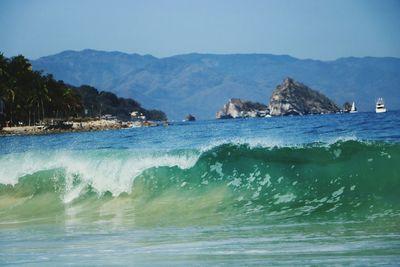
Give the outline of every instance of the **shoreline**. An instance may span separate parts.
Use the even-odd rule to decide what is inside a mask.
[[[28,126],[23,126],[3,127],[0,131],[0,136],[23,135],[43,135],[59,133],[81,132],[100,131],[131,128],[134,127],[134,122],[129,122],[113,120],[109,120],[99,119],[101,120],[96,120],[84,122],[67,122],[63,125],[67,126],[65,128],[59,127],[54,127],[42,125]],[[140,125],[136,127],[141,127]]]

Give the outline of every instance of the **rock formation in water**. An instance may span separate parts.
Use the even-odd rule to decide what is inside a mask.
[[[249,101],[242,101],[241,99],[237,99],[233,98],[228,101],[224,106],[222,110],[218,111],[216,114],[216,119],[240,118],[253,117],[264,117],[269,114],[269,110],[267,106],[263,104]]]
[[[196,119],[192,114],[188,114],[185,118],[185,121],[196,121]]]
[[[343,109],[343,112],[348,113],[351,111],[352,104],[351,103],[347,101],[347,102],[344,103],[343,107],[342,111]]]
[[[271,116],[299,115],[316,114],[336,113],[340,111],[340,108],[335,103],[325,96],[317,91],[313,90],[305,85],[287,77],[280,86],[279,84],[271,96],[269,106]]]

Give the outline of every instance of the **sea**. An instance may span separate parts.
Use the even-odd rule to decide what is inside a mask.
[[[200,121],[192,122],[173,122],[167,127],[134,128],[104,131],[27,136],[0,136],[0,266],[7,266],[400,266],[400,111],[393,111],[382,114],[364,113]]]

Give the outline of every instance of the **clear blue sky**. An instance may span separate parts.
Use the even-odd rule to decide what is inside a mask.
[[[259,53],[288,54],[296,57],[328,60],[350,56],[387,56],[400,57],[400,0],[241,0],[141,0],[0,0],[0,51],[7,56],[22,54],[32,59],[66,50],[80,50],[88,48],[100,50],[145,54],[150,54],[160,57],[192,52],[224,54],[229,53]]]

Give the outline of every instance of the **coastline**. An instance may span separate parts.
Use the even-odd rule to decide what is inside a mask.
[[[0,131],[0,136],[17,135],[34,135],[51,134],[58,133],[79,132],[96,131],[100,131],[118,129],[130,128],[134,126],[134,122],[128,122],[113,120],[109,120],[99,119],[101,120],[96,120],[84,122],[67,122],[63,125],[68,126],[64,128],[58,127],[51,127],[42,125],[28,126],[23,126],[3,127]]]

